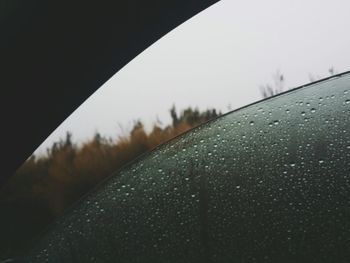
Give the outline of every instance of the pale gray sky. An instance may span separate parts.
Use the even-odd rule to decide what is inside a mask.
[[[67,130],[73,132],[73,141],[80,142],[90,137],[97,131],[106,136],[116,137],[122,133],[119,124],[127,131],[132,127],[133,120],[140,119],[149,127],[156,121],[157,117],[167,125],[170,121],[168,110],[174,103],[179,110],[189,106],[198,106],[201,110],[212,106],[226,113],[229,104],[234,109],[261,99],[259,88],[261,84],[271,83],[273,74],[278,70],[285,75],[287,87],[295,87],[309,82],[309,73],[323,77],[328,75],[328,69],[332,66],[339,72],[350,70],[350,36],[348,32],[350,25],[350,0],[252,0],[248,1],[222,0],[178,27],[143,52],[110,79],[65,121],[39,148],[35,153],[43,153],[47,147],[65,135]]]

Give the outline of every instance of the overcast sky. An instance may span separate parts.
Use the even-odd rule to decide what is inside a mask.
[[[169,109],[174,103],[179,110],[189,106],[197,106],[201,109],[214,108],[227,112],[230,104],[233,109],[261,99],[259,85],[273,82],[272,75],[278,70],[285,75],[287,87],[295,87],[309,82],[309,74],[322,77],[328,76],[328,68],[333,67],[339,72],[350,70],[350,36],[348,31],[350,27],[350,1],[346,0],[252,0],[248,1],[222,0],[178,27],[147,49],[116,74],[108,81],[66,120],[39,148],[35,153],[43,153],[47,147],[65,135],[66,131],[72,131],[74,141],[81,142],[90,137],[97,131],[106,136],[116,137],[128,131],[132,126],[133,120],[140,119],[149,127],[159,118],[164,124],[170,124]]]

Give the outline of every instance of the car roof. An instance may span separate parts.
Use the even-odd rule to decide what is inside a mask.
[[[107,1],[89,2],[81,0],[73,1],[64,0],[58,1],[49,1],[41,0],[31,1],[14,0],[1,2],[0,15],[0,54],[2,98],[1,104],[2,118],[1,122],[2,150],[6,155],[6,160],[3,164],[0,176],[0,185],[25,161],[52,131],[109,78],[141,52],[168,32],[194,15],[218,1],[219,0],[178,0],[164,1],[160,0],[140,1],[136,4],[126,1]]]

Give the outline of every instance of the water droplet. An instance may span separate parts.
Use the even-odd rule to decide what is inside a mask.
[[[277,121],[276,119],[273,123],[275,124],[273,125],[278,125],[279,123],[278,119]]]
[[[239,189],[240,189],[240,185],[237,185],[236,188]]]
[[[345,101],[346,104],[350,104],[350,100],[349,99]]]
[[[310,112],[311,111],[313,113],[317,112],[316,111],[316,109],[315,108],[311,108]]]
[[[324,163],[324,160],[320,159],[322,160],[319,160],[320,165],[321,164]]]
[[[254,121],[251,121],[250,124],[252,127],[254,125]]]

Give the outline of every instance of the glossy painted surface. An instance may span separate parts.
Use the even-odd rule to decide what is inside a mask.
[[[157,148],[116,173],[72,208],[67,214],[52,226],[29,254],[27,262],[239,262],[349,262],[350,256],[350,74],[341,76],[292,91],[246,107],[203,125]]]

